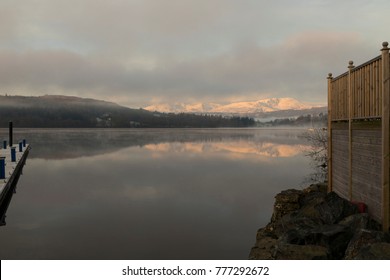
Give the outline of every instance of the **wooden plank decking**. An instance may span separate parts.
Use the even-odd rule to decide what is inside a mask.
[[[19,147],[15,146],[16,148],[16,161],[14,162],[11,161],[11,150],[8,146],[6,149],[0,149],[0,157],[5,157],[5,179],[0,179],[0,207],[1,207],[11,187],[14,183],[19,177],[25,164],[27,158],[30,150],[30,147],[27,143],[26,146],[22,148],[22,152],[19,152]]]

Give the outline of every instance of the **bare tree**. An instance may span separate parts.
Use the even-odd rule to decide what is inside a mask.
[[[323,182],[327,180],[328,174],[328,133],[326,128],[313,128],[303,133],[303,137],[307,140],[309,144],[309,148],[307,150],[305,155],[311,159],[311,164],[315,172],[309,175],[309,181],[319,182]]]

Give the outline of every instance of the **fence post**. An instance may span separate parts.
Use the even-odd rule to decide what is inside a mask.
[[[352,171],[352,115],[352,109],[353,105],[352,100],[352,85],[351,74],[353,67],[354,69],[353,61],[349,61],[348,72],[348,125],[349,133],[348,131],[349,139],[349,168],[349,198],[351,201],[353,197],[353,193],[352,176],[353,176]]]
[[[333,81],[332,73],[329,73],[327,78],[328,82],[328,192],[330,192],[333,190],[332,181],[332,105],[331,107],[332,101],[332,79]]]
[[[382,53],[382,120],[382,226],[384,231],[388,232],[390,223],[390,213],[389,181],[390,163],[389,158],[390,154],[389,137],[389,131],[390,127],[389,125],[390,111],[389,113],[390,107],[390,66],[388,42],[383,42],[381,51]]]

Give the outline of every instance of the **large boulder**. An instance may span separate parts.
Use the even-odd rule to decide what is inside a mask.
[[[352,230],[357,231],[361,229],[368,229],[378,231],[382,230],[381,229],[381,225],[370,217],[368,213],[357,213],[359,214],[355,214],[348,216],[339,222],[338,224],[345,226],[351,229]]]
[[[369,245],[377,243],[390,243],[390,238],[389,234],[379,231],[371,230],[362,228],[357,230],[351,239],[346,250],[344,258],[347,259],[367,259],[367,255],[376,255],[371,253],[377,251],[374,246],[375,251],[365,248]]]
[[[340,225],[335,224],[329,225],[320,225],[310,228],[302,229],[304,228],[291,229],[284,234],[279,238],[279,244],[285,243],[283,244],[308,245],[316,245],[321,246],[327,248],[328,258],[333,259],[341,259],[344,255],[344,253],[349,243],[350,239],[353,234],[347,227]]]
[[[353,233],[350,229],[344,226],[336,224],[326,224],[314,229],[307,235],[306,240],[307,244],[313,244],[323,246],[328,249],[330,259],[341,259],[344,257],[344,253],[348,245]]]
[[[320,203],[315,206],[317,210],[321,216],[321,218],[325,224],[332,224],[337,223],[343,219],[351,215],[358,213],[358,207],[350,202],[344,199],[339,196],[334,192],[329,192],[326,196],[324,201]]]
[[[379,243],[375,243],[367,245],[361,248],[359,252],[354,258],[354,259],[359,260],[390,260],[390,243],[381,242]]]
[[[305,236],[308,232],[322,224],[320,221],[312,219],[303,215],[297,211],[284,216],[276,222],[273,226],[273,233],[276,237],[280,238],[286,235],[297,233],[294,235],[301,236]],[[299,244],[298,241],[293,244]]]
[[[285,244],[281,244],[275,248],[273,255],[274,259],[279,260],[324,260],[328,259],[328,251],[326,247],[315,245],[307,245]]]
[[[287,214],[299,209],[300,207],[300,201],[299,203],[300,198],[303,193],[301,190],[292,189],[288,189],[288,190],[283,191],[275,196],[274,209],[273,214],[271,218],[271,223],[275,223],[276,222],[282,217]]]
[[[278,242],[278,240],[268,235],[267,230],[265,229],[259,229],[258,234],[257,232],[256,242],[254,247],[252,247],[250,254],[249,259],[255,259],[270,260],[274,259],[273,257],[273,253],[276,246]]]
[[[369,217],[367,213],[360,214],[356,205],[342,198],[333,192],[327,193],[327,184],[315,184],[303,190],[288,189],[276,195],[273,214],[270,223],[258,231],[256,243],[250,254],[250,259],[352,259],[387,258],[387,245],[381,251],[376,244],[389,244],[390,238],[385,234],[379,231],[380,225]]]

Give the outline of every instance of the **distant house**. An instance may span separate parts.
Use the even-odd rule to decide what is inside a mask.
[[[141,127],[141,123],[136,121],[130,121],[130,127],[135,128],[137,128]]]
[[[106,113],[99,117],[96,117],[97,126],[100,127],[111,127],[112,125],[112,119],[110,114],[108,113]]]

